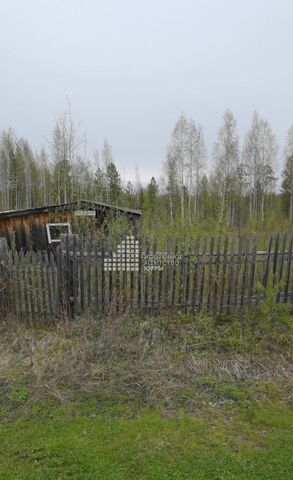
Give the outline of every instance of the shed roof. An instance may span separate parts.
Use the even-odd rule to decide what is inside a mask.
[[[114,211],[118,211],[126,214],[130,216],[141,216],[141,210],[130,209],[111,205],[101,202],[82,200],[60,204],[38,207],[6,211],[0,212],[0,220],[3,218],[10,218],[19,216],[23,216],[46,213],[52,213],[65,210],[88,209],[103,211],[111,210]]]

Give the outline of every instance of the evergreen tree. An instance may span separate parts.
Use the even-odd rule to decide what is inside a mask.
[[[119,199],[120,201],[122,191],[121,187],[121,183],[120,176],[114,163],[110,162],[107,166],[106,171],[107,193],[107,198],[110,204],[117,205],[119,204]]]
[[[150,182],[147,187],[146,192],[146,197],[145,206],[148,211],[152,216],[153,214],[155,209],[155,205],[157,197],[158,191],[158,186],[156,181],[154,177],[152,177]]]
[[[293,222],[293,124],[289,129],[287,135],[284,151],[284,168],[282,174],[283,181],[282,184],[282,191],[283,203],[286,212],[291,223]]]

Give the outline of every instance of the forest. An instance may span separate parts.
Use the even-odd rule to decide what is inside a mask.
[[[289,126],[284,146],[277,145],[276,137],[268,121],[254,111],[250,126],[243,139],[238,138],[236,117],[229,109],[225,112],[213,146],[212,158],[208,160],[203,127],[184,114],[180,115],[170,135],[169,143],[166,147],[166,155],[163,159],[160,178],[152,177],[148,184],[143,185],[137,172],[136,182],[122,181],[113,156],[110,143],[105,139],[102,152],[95,151],[91,159],[86,152],[86,135],[80,133],[80,128],[72,119],[70,103],[67,108],[58,118],[46,147],[36,152],[27,139],[19,138],[11,127],[0,133],[0,211],[64,203],[69,201],[82,199],[102,201],[110,204],[142,209],[144,230],[147,235],[164,237],[167,232],[181,236],[189,236],[199,233],[240,231],[238,233],[273,232],[289,229],[293,221],[293,125]],[[277,164],[282,164],[281,175],[277,173]]]

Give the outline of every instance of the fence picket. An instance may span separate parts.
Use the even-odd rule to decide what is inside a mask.
[[[253,241],[253,248],[251,258],[250,278],[249,287],[249,298],[248,302],[250,306],[251,305],[254,288],[255,277],[256,267],[256,256],[257,242],[255,238]]]
[[[220,300],[220,304],[219,308],[223,310],[224,305],[225,291],[226,284],[227,268],[227,258],[229,241],[228,236],[225,237],[223,254],[222,259],[223,257],[222,267],[222,278],[221,287]]]
[[[190,297],[190,291],[189,293],[190,287],[190,261],[192,257],[192,248],[191,244],[189,244],[187,257],[186,264],[186,273],[185,296],[185,300],[184,309],[186,314],[189,309],[190,305],[189,295]]]
[[[214,291],[213,276],[213,268],[214,244],[214,237],[211,237],[210,242],[209,262],[209,273],[208,290],[207,309],[210,310],[212,305],[212,292]]]
[[[176,286],[176,282],[177,264],[178,246],[178,240],[176,239],[175,247],[174,252],[173,275],[172,273],[172,290],[171,305],[173,309],[175,302]]]
[[[156,274],[155,269],[154,267],[151,274],[151,314],[153,317],[154,313],[155,306],[155,302],[156,288],[155,290]],[[152,253],[154,261],[153,262],[155,268],[156,263],[157,241],[156,243],[156,239],[153,244]]]
[[[271,284],[280,286],[276,301],[291,302],[292,292],[291,266],[292,262],[293,236],[276,236],[270,238],[267,251],[257,251],[257,239],[247,237],[239,237],[237,245],[235,238],[222,237],[198,239],[193,243],[180,243],[176,240],[171,251],[169,244],[166,252],[157,252],[157,243],[147,241],[145,251],[139,250],[139,266],[138,271],[125,243],[122,254],[124,262],[116,262],[113,271],[113,258],[105,242],[93,245],[92,240],[80,246],[78,238],[64,239],[62,247],[58,247],[55,254],[42,253],[13,254],[11,258],[10,285],[7,291],[5,306],[1,305],[1,312],[10,309],[12,317],[32,324],[53,321],[63,302],[66,308],[65,313],[70,318],[89,310],[94,314],[106,315],[110,313],[130,312],[142,312],[153,315],[167,308],[179,309],[185,312],[200,310],[204,307],[216,313],[225,308],[239,307],[240,312],[245,306],[254,305],[260,300],[260,296],[255,294],[255,284],[261,283],[265,291]],[[280,281],[284,280],[283,288]]]
[[[180,309],[182,306],[184,291],[184,267],[186,259],[185,256],[185,242],[183,242],[181,246],[181,254],[180,252],[181,257],[179,273],[178,293],[178,305]]]
[[[204,300],[205,282],[205,257],[208,243],[208,239],[206,238],[204,238],[202,254],[202,258],[201,262],[202,266],[202,270],[201,275],[199,289],[200,289],[199,306],[199,311],[202,308]]]
[[[263,287],[266,288],[269,276],[270,266],[271,254],[272,248],[272,244],[273,238],[271,235],[269,242],[266,259],[264,267],[263,282]]]
[[[230,306],[231,298],[232,287],[234,278],[235,256],[235,248],[236,240],[233,236],[231,247],[230,259],[229,264],[228,284],[227,291],[227,300],[226,305],[229,309]]]
[[[197,238],[195,242],[193,267],[192,284],[192,291],[191,306],[191,310],[195,312],[196,306],[197,295],[198,289],[198,274],[200,262],[200,238]]]
[[[276,284],[278,280],[277,275],[278,254],[279,245],[279,242],[280,238],[278,233],[275,239],[274,260],[273,258],[273,286],[275,287]]]
[[[222,239],[221,235],[219,235],[217,243],[217,248],[215,262],[214,277],[214,281],[213,296],[212,305],[216,314],[218,313],[218,294],[220,278],[220,270],[221,250]]]
[[[287,303],[288,299],[289,284],[290,278],[291,263],[292,257],[293,238],[293,234],[291,234],[291,236],[289,244],[288,254],[287,267],[285,284],[284,299],[284,303]]]

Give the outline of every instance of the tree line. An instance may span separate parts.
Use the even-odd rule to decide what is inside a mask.
[[[110,144],[105,139],[102,152],[95,151],[92,159],[88,158],[86,151],[86,136],[80,134],[79,126],[72,120],[70,104],[67,109],[58,119],[47,146],[36,153],[26,139],[18,138],[15,132],[10,128],[0,133],[0,210],[26,208],[44,205],[65,203],[73,200],[84,199],[100,201],[132,208],[141,208],[144,213],[145,224],[149,229],[156,224],[190,228],[205,222],[214,222],[221,227],[239,227],[251,222],[263,222],[278,206],[278,214],[293,223],[293,124],[288,130],[285,144],[282,150],[277,145],[276,138],[268,121],[255,112],[248,130],[241,143],[237,131],[237,122],[232,112],[226,110],[214,144],[212,156],[213,164],[211,170],[207,170],[207,154],[203,127],[185,115],[180,115],[173,129],[162,167],[162,174],[158,180],[152,177],[148,185],[143,186],[139,180],[122,182],[120,174],[115,164]],[[276,163],[281,154],[283,165],[281,189],[278,189],[278,179],[276,173]]]

